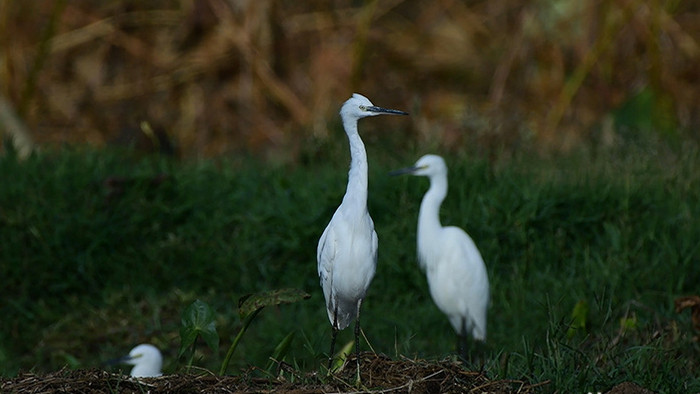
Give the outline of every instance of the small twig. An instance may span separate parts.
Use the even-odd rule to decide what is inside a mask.
[[[383,393],[395,391],[408,387],[412,386],[416,383],[424,382],[425,381],[439,374],[444,372],[444,370],[438,370],[438,371],[419,379],[414,381],[413,379],[409,380],[410,381],[400,386],[381,390],[379,391],[375,391],[375,393]]]
[[[524,44],[525,30],[525,26],[531,17],[528,9],[524,9],[519,16],[519,26],[518,30],[510,44],[506,53],[496,67],[492,80],[489,92],[489,103],[495,108],[501,103],[505,90],[506,83],[514,63]]]
[[[205,372],[205,375],[209,375],[214,377],[218,377],[218,375],[216,375],[216,373],[206,368],[192,365],[192,366],[189,367],[190,370],[193,370]]]
[[[362,336],[366,342],[370,349],[372,353],[377,354],[377,353],[369,341],[365,334],[363,329],[361,328],[360,327],[360,332]]]
[[[0,94],[0,131],[4,130],[10,138],[11,142],[16,150],[20,159],[24,159],[30,154],[33,149],[34,145],[29,132],[24,123],[20,118],[9,101],[8,101],[4,95]]]
[[[420,383],[432,378],[437,375],[444,372],[444,370],[439,370],[431,374],[416,380],[411,379],[407,382],[402,385],[385,389],[370,392],[375,393],[385,393],[394,392],[405,388],[410,387],[417,383]],[[342,392],[344,394],[359,394],[368,392],[368,390],[364,390],[362,391]],[[354,387],[343,380],[336,377],[337,380],[345,384],[349,387]],[[340,394],[341,392],[336,393],[328,393],[331,394]]]
[[[57,24],[66,4],[66,0],[60,0],[55,2],[48,24],[44,28],[42,35],[34,61],[31,67],[25,83],[18,109],[18,113],[22,116],[26,115],[33,97],[36,91],[36,87],[38,76],[42,69],[49,55],[51,40],[55,33]]]

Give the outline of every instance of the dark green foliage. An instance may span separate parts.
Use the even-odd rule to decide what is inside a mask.
[[[200,336],[214,353],[218,352],[219,338],[216,328],[214,312],[210,306],[200,300],[196,300],[184,310],[181,321],[180,334],[180,345],[179,356],[183,355],[187,349],[192,349],[192,355],[194,352],[194,348],[197,338]]]
[[[310,300],[282,306],[271,305],[257,317],[239,345],[227,374],[251,365],[264,368],[273,354],[286,355],[286,361],[303,370],[313,371],[326,360],[330,329],[317,276],[315,255],[318,238],[344,194],[347,171],[346,156],[317,158],[296,167],[268,167],[250,159],[175,163],[156,158],[135,158],[124,152],[64,151],[39,154],[20,162],[14,157],[0,157],[0,268],[3,290],[0,308],[0,373],[7,376],[22,370],[50,371],[68,365],[72,368],[93,367],[141,342],[152,342],[164,350],[166,374],[182,370],[177,354],[180,317],[196,298],[212,308],[207,324],[215,325],[223,349],[228,348],[243,325],[235,303],[242,295],[295,287],[312,295]],[[694,150],[661,153],[654,151],[599,153],[594,157],[568,157],[549,160],[520,158],[492,164],[478,157],[448,156],[450,189],[442,210],[442,224],[462,226],[474,239],[487,262],[492,290],[485,371],[490,377],[553,381],[550,387],[563,392],[602,391],[629,379],[657,391],[700,391],[694,367],[700,360],[688,315],[673,312],[674,297],[698,293],[700,249],[700,195],[699,154]],[[426,178],[388,177],[388,171],[411,164],[422,154],[385,153],[370,147],[370,209],[380,241],[377,272],[363,307],[363,329],[374,350],[393,356],[440,358],[453,352],[455,337],[447,320],[432,304],[425,279],[416,262],[415,233],[419,202],[428,185]],[[196,347],[192,364],[217,371],[223,356],[216,349]],[[353,335],[347,330],[339,333],[339,344],[347,343]],[[575,308],[586,304],[585,314]]]

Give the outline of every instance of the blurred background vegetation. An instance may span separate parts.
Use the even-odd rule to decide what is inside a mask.
[[[0,131],[4,151],[13,142],[21,156],[36,148],[88,145],[88,149],[69,149],[19,162],[11,155],[0,156],[0,173],[8,180],[0,188],[0,275],[7,297],[0,299],[0,374],[93,366],[147,339],[165,350],[168,372],[177,370],[176,348],[181,310],[199,297],[215,307],[223,349],[240,326],[234,304],[242,294],[291,286],[311,291],[313,301],[266,311],[242,344],[236,367],[267,364],[272,347],[290,332],[298,332],[291,359],[307,371],[325,360],[329,331],[315,271],[315,244],[344,191],[348,152],[337,112],[353,91],[367,95],[375,104],[411,112],[411,118],[380,118],[361,124],[370,159],[370,208],[382,241],[377,274],[365,309],[372,343],[381,351],[420,357],[448,353],[452,340],[449,324],[429,299],[423,274],[415,267],[414,220],[426,182],[385,176],[389,170],[408,165],[424,152],[450,156],[451,191],[444,212],[445,223],[465,226],[480,247],[490,270],[493,292],[489,338],[496,352],[487,370],[494,376],[551,382],[561,392],[606,387],[633,378],[661,392],[697,392],[698,343],[689,329],[689,316],[672,310],[674,298],[697,292],[700,112],[700,1],[652,0],[329,1],[251,0],[84,0],[0,1]],[[571,315],[581,304],[590,308],[585,333],[570,334]],[[197,365],[218,370],[220,355],[204,353]],[[122,154],[124,145],[169,156]]]
[[[378,105],[411,111],[412,119],[389,137],[390,143],[461,152],[477,150],[495,158],[521,151],[546,153],[614,147],[642,138],[696,139],[700,121],[700,3],[691,1],[601,0],[578,1],[558,0],[423,1],[413,0],[322,1],[258,0],[109,0],[0,1],[0,126],[21,147],[77,143],[101,146],[130,144],[183,157],[207,157],[244,152],[283,164],[302,159],[335,133],[338,106],[354,91],[364,93]],[[381,120],[369,129],[386,127]]]

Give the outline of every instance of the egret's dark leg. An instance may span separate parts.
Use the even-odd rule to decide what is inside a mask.
[[[357,315],[355,325],[355,351],[357,371],[357,379],[356,377],[357,382],[360,382],[360,366],[359,349],[359,345],[360,323],[360,309],[362,301],[363,300],[359,300],[357,306]]]
[[[337,304],[334,310],[334,319],[332,327],[332,337],[330,350],[328,363],[328,367],[329,373],[331,369],[334,353],[334,349],[336,340],[337,332],[338,334],[337,315]]]
[[[466,322],[463,317],[460,332],[457,336],[457,350],[458,354],[465,362],[469,360],[468,355],[467,337]]]
[[[457,355],[464,361],[468,361],[468,355],[467,342],[466,337],[462,334],[458,334],[457,337]]]

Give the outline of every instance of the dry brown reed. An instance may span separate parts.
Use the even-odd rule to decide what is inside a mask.
[[[395,133],[404,133],[416,144],[457,151],[469,146],[489,151],[507,151],[536,147],[540,152],[567,150],[586,144],[615,145],[624,126],[636,133],[635,113],[656,132],[693,133],[700,125],[700,9],[696,2],[624,0],[550,1],[369,0],[365,1],[182,0],[132,1],[55,0],[40,2],[0,2],[0,93],[28,127],[25,140],[40,145],[61,143],[128,144],[189,157],[244,152],[284,161],[294,161],[307,141],[328,138],[340,104],[354,91],[366,94],[377,104],[410,110],[413,120]],[[633,107],[632,119],[621,119],[617,111],[639,101],[639,97],[649,98],[642,107]]]

